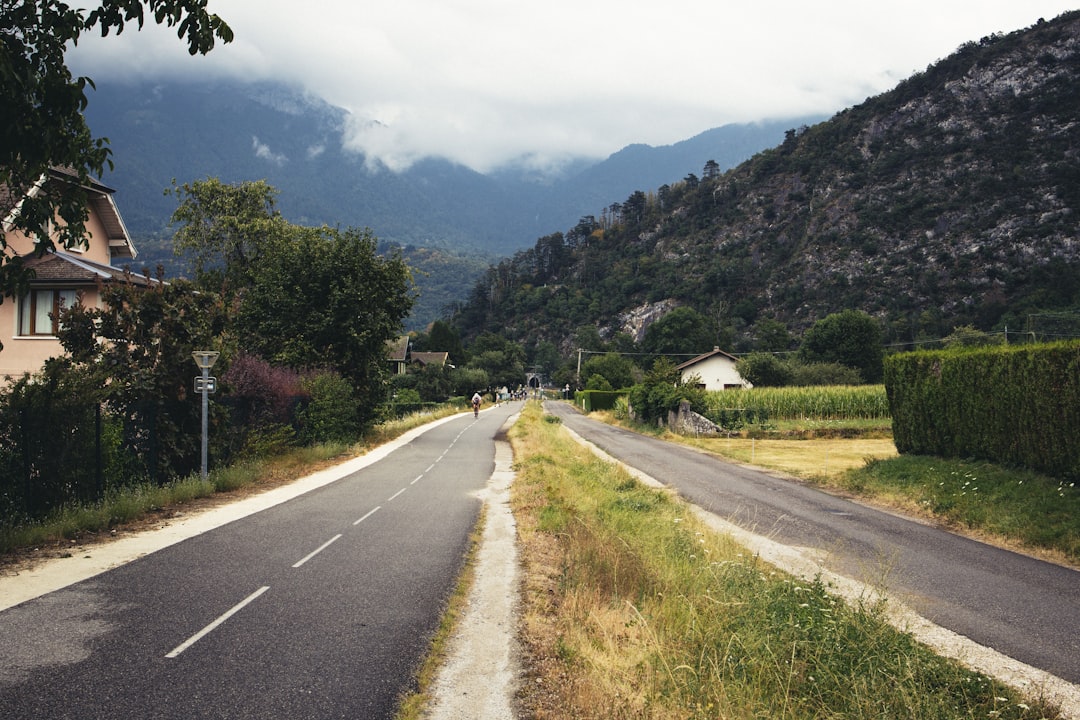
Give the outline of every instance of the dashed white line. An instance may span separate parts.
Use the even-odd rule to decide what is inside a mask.
[[[211,632],[244,607],[253,601],[268,590],[270,586],[263,586],[208,625],[199,632],[191,637],[166,655],[165,658],[175,658],[206,635]]]
[[[365,520],[372,515],[382,507],[378,506],[371,510],[362,517],[357,520],[353,523],[354,526],[359,524]]]
[[[434,469],[435,465],[435,463],[434,463],[428,467],[425,471],[425,474],[432,471]]]
[[[409,484],[415,484],[425,476],[422,474],[418,476]]]
[[[298,568],[314,557],[338,539],[342,537],[342,534],[338,534],[332,538],[315,550],[291,566],[294,568]]]
[[[393,500],[395,499],[403,493],[405,492],[407,488],[403,488],[400,490],[388,499],[388,502]]]

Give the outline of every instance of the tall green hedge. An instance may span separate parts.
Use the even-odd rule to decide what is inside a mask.
[[[614,408],[617,400],[620,396],[626,397],[628,391],[615,391],[585,390],[575,393],[575,402],[581,406],[586,412],[590,412],[604,410],[610,410]]]
[[[972,350],[923,351],[896,355],[885,358],[885,385],[891,411],[895,443],[900,453],[979,458],[1007,465],[1028,467],[1058,477],[1080,477],[1080,341],[1060,343],[1001,347]]]

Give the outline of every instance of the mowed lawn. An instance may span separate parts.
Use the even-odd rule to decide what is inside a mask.
[[[680,442],[740,462],[782,471],[803,478],[834,479],[851,469],[863,467],[868,460],[893,458],[899,456],[891,438],[836,438],[804,440],[732,437],[728,438],[680,438]]]

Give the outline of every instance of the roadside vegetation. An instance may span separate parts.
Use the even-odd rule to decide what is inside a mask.
[[[150,519],[172,516],[191,507],[193,503],[226,501],[241,493],[262,491],[360,455],[417,427],[437,419],[464,411],[464,404],[447,403],[433,410],[412,414],[375,425],[356,443],[329,442],[300,447],[275,446],[272,453],[246,459],[231,465],[212,469],[204,481],[196,473],[161,485],[149,482],[115,488],[97,502],[68,504],[40,520],[18,523],[0,522],[0,553],[10,556],[24,550],[53,548],[61,552],[70,544]]]
[[[1080,491],[1075,482],[1020,468],[1010,468],[979,460],[897,454],[883,385],[859,386],[758,388],[704,394],[701,411],[714,421],[726,420],[725,434],[710,437],[681,435],[631,421],[623,403],[613,412],[593,415],[736,461],[777,470],[837,492],[847,493],[943,524],[952,529],[1003,546],[1074,566],[1080,566]]]
[[[540,718],[702,718],[731,717],[1048,718],[1057,716],[1056,708],[1018,694],[994,680],[937,655],[888,624],[880,604],[841,602],[824,582],[794,579],[761,561],[728,537],[710,531],[681,503],[665,492],[646,488],[619,467],[601,461],[562,432],[558,421],[531,403],[511,433],[517,466],[513,500],[526,576],[522,625],[529,662],[521,693],[525,716]]]

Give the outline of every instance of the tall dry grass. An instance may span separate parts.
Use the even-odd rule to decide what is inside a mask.
[[[529,673],[521,693],[525,716],[539,718],[1017,718],[1055,717],[1054,708],[1024,700],[1001,684],[940,657],[888,625],[877,606],[851,606],[836,598],[823,583],[798,581],[761,562],[726,536],[714,534],[697,522],[680,501],[663,492],[645,488],[620,468],[600,461],[561,432],[558,423],[535,407],[528,408],[511,433],[518,473],[513,500],[521,539],[526,578],[522,628],[528,651]]]

